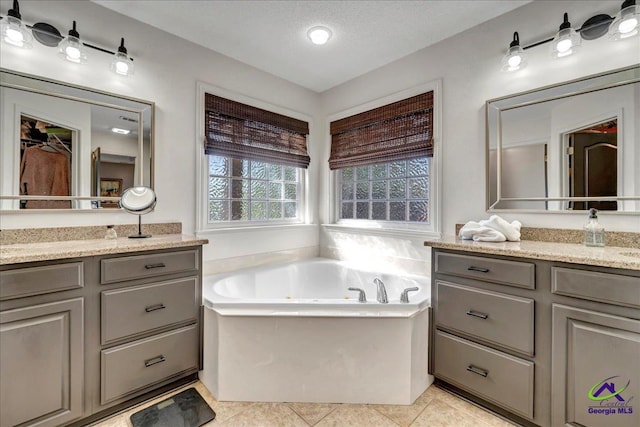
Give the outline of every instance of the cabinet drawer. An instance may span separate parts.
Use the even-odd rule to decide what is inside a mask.
[[[15,269],[0,272],[0,300],[4,300],[67,290],[78,288],[82,288],[84,284],[84,275],[83,262],[75,262],[70,263]]]
[[[193,277],[146,285],[101,292],[101,335],[103,344],[125,337],[177,323],[196,319],[198,311],[196,297],[197,277]]]
[[[437,281],[437,303],[435,313],[436,325],[452,329],[472,335],[493,343],[530,355],[534,354],[534,300],[459,285],[445,282]]]
[[[534,375],[534,363],[529,361],[517,358],[454,336],[440,331],[436,331],[435,338],[435,359],[434,363],[435,375],[515,413],[529,419],[533,419]]]
[[[484,257],[479,257],[436,252],[435,273],[448,274],[478,279],[486,281],[490,281],[512,286],[530,289],[535,289],[535,265],[531,263],[495,259]]]
[[[556,294],[635,308],[640,308],[640,278],[628,276],[558,267],[552,267],[552,292]]]
[[[154,254],[113,258],[105,259],[101,260],[101,283],[104,284],[156,276],[187,271],[197,270],[199,266],[197,253],[196,249],[187,251],[171,252]]]
[[[104,404],[181,373],[188,371],[195,371],[198,366],[198,336],[196,324],[145,339],[101,351],[101,403]]]

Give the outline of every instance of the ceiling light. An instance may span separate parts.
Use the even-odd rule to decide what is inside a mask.
[[[0,22],[0,29],[3,42],[16,47],[23,48],[32,48],[32,36],[24,24],[22,23],[18,0],[14,0],[12,9],[8,10],[8,16]]]
[[[515,71],[525,67],[527,63],[527,59],[523,49],[522,48],[519,43],[519,36],[518,32],[514,32],[513,40],[510,44],[507,52],[502,60],[502,71]]]
[[[127,49],[124,45],[124,38],[121,38],[121,43],[118,50],[115,54],[110,66],[111,71],[119,75],[128,76],[133,74],[134,68],[133,61],[128,55]]]
[[[127,135],[132,131],[128,130],[119,128],[115,128],[115,127],[111,129],[112,131],[112,132],[124,135]]]
[[[568,18],[568,14],[564,13],[563,23],[560,25],[559,30],[552,41],[551,50],[551,56],[554,58],[559,58],[566,57],[576,52],[581,43],[581,38],[577,32],[572,28]]]
[[[69,31],[68,36],[59,44],[59,52],[58,54],[61,58],[74,63],[85,63],[87,60],[86,49],[82,42],[80,41],[79,34],[76,29],[76,21],[73,21],[73,28]]]
[[[328,42],[332,35],[332,33],[329,28],[322,26],[317,26],[310,29],[307,33],[308,37],[314,44],[318,45],[322,45]]]
[[[609,28],[609,36],[617,40],[624,39],[637,35],[639,31],[640,11],[635,0],[627,0],[622,4],[620,12],[616,16]]]

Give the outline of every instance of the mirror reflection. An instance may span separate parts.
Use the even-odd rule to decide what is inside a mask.
[[[636,129],[640,123],[640,79],[639,66],[627,69],[526,93],[487,102],[488,210],[587,210],[591,208],[608,211],[640,211],[640,129]]]
[[[152,150],[153,103],[136,100],[2,70],[1,77],[0,152],[2,156],[0,207],[4,210],[54,209],[116,209],[123,190],[137,185],[152,186]]]

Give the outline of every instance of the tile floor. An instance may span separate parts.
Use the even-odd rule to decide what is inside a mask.
[[[194,386],[216,413],[216,419],[205,426],[210,427],[299,427],[318,426],[316,427],[408,427],[446,427],[450,426],[461,427],[489,427],[497,426],[504,427],[513,425],[432,385],[416,401],[413,405],[376,405],[354,404],[229,402],[217,401],[200,381],[177,390],[95,424],[94,427],[131,427],[129,417],[136,411],[155,404],[171,395]]]

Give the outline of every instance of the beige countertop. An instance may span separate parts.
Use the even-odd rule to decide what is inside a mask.
[[[175,248],[208,244],[208,239],[202,239],[187,235],[179,234],[166,234],[140,239],[131,239],[124,237],[112,240],[100,239],[77,240],[1,245],[0,250],[0,265],[5,265],[32,262],[101,255],[136,252],[142,251]]]
[[[444,236],[439,239],[425,241],[423,245],[437,248],[466,251],[470,252],[536,259],[597,266],[627,269],[632,270],[640,270],[640,248],[615,247],[611,246],[601,248],[587,247],[581,244],[546,242],[524,240],[519,242],[502,242],[498,243],[484,242],[474,242],[470,240],[461,240],[454,236]]]

